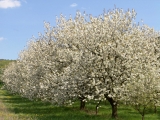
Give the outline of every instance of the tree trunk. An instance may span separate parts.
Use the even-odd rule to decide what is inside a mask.
[[[106,97],[110,104],[112,108],[112,118],[114,118],[114,119],[118,118],[117,109],[117,102],[113,100],[113,98]]]
[[[146,107],[144,107],[141,115],[142,115],[142,120],[144,120],[145,112]]]
[[[98,113],[98,109],[101,102],[100,100],[96,106],[96,116]]]
[[[83,110],[85,107],[85,101],[81,100],[80,101],[80,110]]]
[[[155,104],[154,107],[154,112],[157,113],[157,108]]]
[[[80,110],[83,110],[85,107],[85,100],[84,102],[85,97],[84,96],[80,96],[79,98],[80,102]]]
[[[142,120],[144,120],[144,115],[142,115]]]

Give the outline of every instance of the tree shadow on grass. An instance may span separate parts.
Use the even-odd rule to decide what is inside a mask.
[[[104,115],[99,115],[89,114],[85,111],[80,111],[78,106],[77,108],[76,108],[72,106],[62,107],[55,106],[49,103],[45,103],[40,101],[31,101],[25,98],[19,97],[21,96],[11,94],[7,92],[0,92],[0,100],[3,101],[4,104],[6,104],[10,111],[11,111],[16,114],[22,115],[26,115],[31,117],[35,119],[42,120],[74,120],[72,119],[79,120],[97,120],[102,120],[106,119],[106,116]]]
[[[40,101],[31,101],[25,98],[23,98],[17,95],[10,94],[10,93],[3,90],[0,90],[0,100],[4,103],[6,104],[9,109],[9,110],[18,115],[22,115],[31,117],[34,120],[102,120],[106,119],[108,120],[112,120],[111,115],[111,108],[109,104],[107,103],[103,104],[103,106],[99,108],[99,110],[98,115],[95,115],[95,107],[96,103],[90,103],[92,104],[86,103],[87,107],[85,110],[81,111],[79,109],[79,105],[78,101],[74,106],[61,107],[55,106],[49,103],[45,103]],[[141,117],[136,110],[128,106],[123,106],[123,105],[119,107],[118,108],[119,120],[130,120],[141,119]],[[153,118],[160,119],[160,115],[158,113],[160,110],[160,108],[157,108],[157,113],[154,117],[152,114],[153,114],[153,109],[148,109],[146,115],[147,120],[148,120]]]
[[[123,107],[119,109],[119,113],[121,113],[120,116],[121,118],[125,119],[129,118],[128,119],[130,118],[130,120],[137,120],[142,118],[142,117],[138,111],[131,107],[123,106],[125,107]],[[152,107],[150,107],[146,109],[145,114],[145,120],[160,120],[160,117],[158,113],[159,109],[160,110],[158,107],[157,109],[157,113],[154,112],[154,108]]]

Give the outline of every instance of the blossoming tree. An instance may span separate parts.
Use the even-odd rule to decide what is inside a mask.
[[[66,45],[66,49],[73,49],[80,53],[76,65],[77,67],[74,69],[72,79],[83,89],[79,89],[79,95],[83,100],[83,101],[92,99],[100,101],[106,98],[110,103],[112,107],[112,117],[117,117],[117,103],[119,98],[124,97],[120,93],[121,90],[130,79],[132,70],[135,67],[131,64],[134,63],[133,55],[136,58],[142,54],[146,54],[147,50],[142,49],[149,44],[147,40],[152,39],[154,44],[154,40],[158,34],[153,29],[146,26],[141,26],[133,22],[134,21],[136,14],[134,10],[125,12],[120,9],[116,9],[97,17],[93,17],[91,14],[88,18],[87,15],[82,15],[78,12],[74,20],[71,18],[67,21],[62,15],[59,20],[58,23],[57,31],[53,31],[52,34],[61,44]],[[138,48],[138,54],[134,54],[136,53],[132,51],[136,48]],[[136,41],[141,41],[138,43],[144,43],[139,45],[133,43]],[[152,57],[156,56],[149,56]]]
[[[9,88],[14,89],[22,95],[31,99],[39,99],[51,102],[51,103],[60,105],[68,103],[72,104],[73,100],[79,99],[81,102],[81,109],[83,109],[86,101],[93,100],[99,102],[107,99],[112,107],[112,117],[117,119],[117,105],[119,100],[122,100],[132,104],[132,94],[131,90],[135,90],[145,83],[149,86],[150,80],[156,84],[160,83],[158,80],[159,76],[158,71],[159,63],[157,60],[159,57],[159,48],[156,39],[159,35],[159,33],[145,25],[140,26],[134,22],[137,13],[134,10],[130,11],[124,11],[121,9],[116,9],[111,11],[105,12],[101,15],[97,17],[90,15],[83,15],[78,11],[74,19],[71,17],[67,20],[62,14],[57,21],[57,27],[51,27],[48,22],[44,24],[47,30],[38,40],[30,43],[27,49],[21,52],[19,59],[14,66],[18,69],[12,69],[12,67],[7,68],[3,80]],[[129,89],[132,84],[138,81],[142,84],[134,84],[133,88]],[[17,89],[16,88],[20,82],[21,89]],[[144,94],[144,89],[140,89],[140,93]],[[7,71],[14,71],[14,74],[11,73]],[[149,90],[145,92],[154,93]],[[135,91],[133,94],[139,96]],[[158,92],[159,88],[154,87]],[[153,89],[153,86],[148,87]],[[17,76],[15,77],[9,77],[11,76]],[[145,82],[146,79],[149,82]]]

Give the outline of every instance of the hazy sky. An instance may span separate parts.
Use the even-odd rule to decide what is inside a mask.
[[[29,40],[33,36],[38,37],[38,32],[43,33],[44,29],[44,21],[49,22],[50,22],[52,26],[56,26],[55,20],[57,15],[59,17],[61,13],[66,16],[70,16],[71,14],[74,18],[76,11],[86,12],[87,14],[91,14],[95,16],[102,14],[104,9],[107,11],[107,10],[111,10],[115,8],[114,6],[118,7],[116,8],[121,8],[125,10],[131,9],[135,9],[137,13],[136,21],[141,21],[141,18],[144,22],[144,24],[146,24],[151,27],[155,28],[156,30],[160,31],[160,0],[0,0],[0,59],[17,59],[20,51],[23,50]]]

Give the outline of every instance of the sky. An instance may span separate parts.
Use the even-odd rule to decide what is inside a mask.
[[[117,8],[121,8],[125,11],[129,9],[130,10],[134,9],[137,13],[136,20],[139,23],[142,19],[144,24],[146,24],[151,27],[158,31],[160,31],[160,0],[0,0],[0,59],[9,59],[16,60],[20,51],[24,49],[27,44],[27,43],[34,35],[37,39],[38,37],[38,33],[42,33],[43,34],[45,30],[44,25],[44,21],[49,22],[52,26],[56,26],[56,16],[59,17],[61,13],[62,14],[67,17],[71,16],[73,17],[75,16],[77,11],[79,11],[83,13],[84,11],[88,14],[92,14],[94,16],[98,16],[102,14],[105,8],[105,11],[112,10],[116,7]]]

